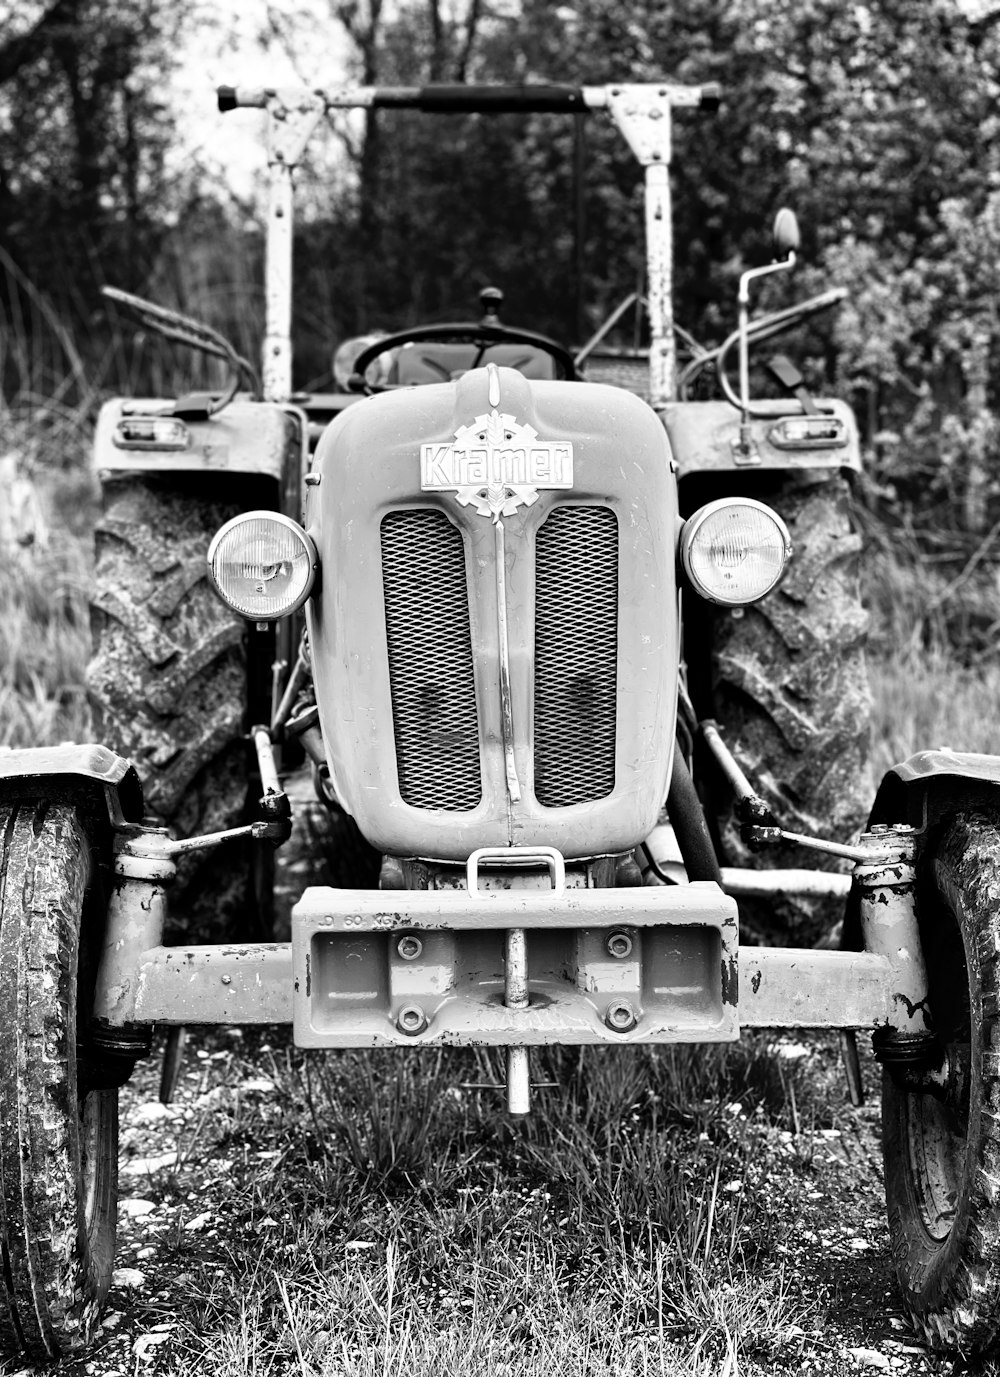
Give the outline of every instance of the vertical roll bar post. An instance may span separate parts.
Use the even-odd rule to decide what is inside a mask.
[[[511,86],[437,86],[380,88],[370,87],[307,91],[220,87],[217,96],[222,113],[238,107],[264,108],[268,113],[269,181],[266,270],[266,324],[263,369],[265,399],[283,401],[291,396],[291,303],[293,220],[292,177],[309,137],[324,114],[335,108],[408,108],[431,112],[561,112],[578,114],[588,109],[607,108],[645,171],[645,222],[650,330],[650,391],[653,408],[662,410],[674,396],[676,361],[672,300],[673,240],[670,175],[672,109],[678,107],[715,109],[719,101],[719,87],[653,83],[590,87],[535,85]]]

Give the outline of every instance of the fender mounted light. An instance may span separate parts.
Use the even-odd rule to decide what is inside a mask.
[[[221,527],[211,542],[207,556],[210,579],[216,591],[225,603],[247,619],[259,621],[276,620],[298,609],[308,598],[314,582],[317,565],[317,552],[312,540],[296,522],[280,514],[267,511],[253,511],[235,517]]]
[[[117,448],[150,451],[183,451],[190,447],[190,432],[184,422],[174,417],[160,416],[131,416],[120,419],[111,438]]]
[[[738,606],[755,603],[773,589],[781,577],[792,548],[789,532],[780,517],[766,505],[753,499],[721,499],[699,508],[684,525],[680,543],[682,565],[691,585],[700,596],[721,605]]]

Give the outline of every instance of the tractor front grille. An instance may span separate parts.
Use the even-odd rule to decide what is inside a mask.
[[[534,792],[541,805],[554,808],[606,798],[615,788],[618,591],[618,525],[615,513],[608,507],[564,506],[555,509],[537,532],[536,549],[535,661],[534,668]]]
[[[475,809],[482,797],[478,720],[474,681],[464,547],[460,532],[439,510],[396,511],[385,515],[380,527],[387,642],[399,792],[405,802],[415,807],[460,812]]]

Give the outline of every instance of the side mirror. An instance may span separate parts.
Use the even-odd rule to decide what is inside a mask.
[[[775,261],[784,261],[800,250],[801,238],[797,218],[791,209],[783,206],[776,214],[772,231],[772,241]]]

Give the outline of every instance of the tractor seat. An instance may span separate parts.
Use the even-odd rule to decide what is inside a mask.
[[[416,342],[400,347],[385,379],[390,384],[408,386],[447,381],[469,370],[479,354],[479,345],[458,343]],[[558,377],[556,361],[550,354],[529,344],[491,344],[482,354],[478,366],[483,367],[490,363],[516,369],[527,378],[537,380],[552,380]]]

